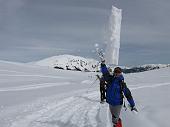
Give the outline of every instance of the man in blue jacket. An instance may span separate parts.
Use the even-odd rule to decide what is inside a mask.
[[[122,109],[124,94],[127,99],[130,105],[131,109],[131,111],[135,110],[136,112],[137,110],[135,107],[135,103],[132,96],[130,91],[127,87],[125,81],[124,83],[124,78],[122,74],[122,69],[120,67],[116,67],[114,70],[114,71],[113,75],[110,74],[107,67],[106,68],[105,61],[102,61],[101,66],[101,70],[104,77],[104,79],[107,83],[106,96],[106,101],[109,105],[110,111],[112,115],[112,117],[113,127],[116,127],[121,126],[121,119],[119,117],[121,109],[121,107]]]

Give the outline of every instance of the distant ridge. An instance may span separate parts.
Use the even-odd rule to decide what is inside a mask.
[[[152,70],[159,69],[163,68],[170,67],[170,64],[147,64],[143,65],[134,67],[125,68],[127,67],[122,68],[123,72],[126,73],[134,73],[147,71]]]
[[[80,56],[66,55],[60,55],[58,56],[53,56],[36,62],[32,62],[32,63],[40,66],[44,66],[51,67],[57,69],[69,70],[78,71],[92,72],[96,72],[100,71],[100,65],[99,61],[98,61],[94,59],[85,58]],[[157,69],[168,67],[170,67],[170,64],[146,64],[144,65],[128,67],[121,67],[124,73],[134,73],[147,71]],[[114,69],[113,67],[112,71]]]
[[[98,67],[99,62],[93,59],[86,58],[78,56],[68,55],[61,55],[57,56],[53,56],[49,58],[44,59],[34,63],[36,64],[36,65],[52,67],[57,69],[70,70],[79,71],[94,72],[99,71],[99,65]]]

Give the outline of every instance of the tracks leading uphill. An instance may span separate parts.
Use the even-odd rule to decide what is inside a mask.
[[[92,92],[88,94],[83,94],[79,96],[72,96],[59,101],[52,99],[45,102],[44,100],[38,102],[31,105],[26,105],[21,107],[15,111],[14,110],[8,119],[4,119],[3,123],[4,123],[5,127],[101,127],[106,126],[107,120],[106,122],[107,112],[107,105],[105,104],[101,105],[97,99],[98,97],[98,92]],[[19,110],[24,112],[20,113],[19,114]],[[13,121],[6,121],[10,119]],[[14,118],[11,117],[16,117]]]

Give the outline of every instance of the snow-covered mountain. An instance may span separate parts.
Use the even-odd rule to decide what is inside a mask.
[[[58,69],[70,70],[85,71],[89,71],[94,72],[92,71],[97,71],[99,70],[98,65],[98,61],[97,61],[93,59],[84,58],[79,56],[67,55],[58,55],[60,56],[55,56],[41,60],[37,62],[34,62],[36,65],[52,67]]]

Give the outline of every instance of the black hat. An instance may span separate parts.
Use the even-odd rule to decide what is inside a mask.
[[[116,67],[115,69],[114,67],[114,73],[122,73],[122,69],[120,67]]]

